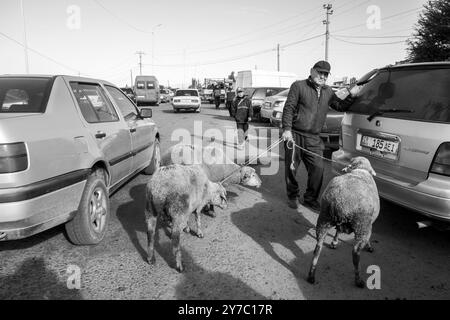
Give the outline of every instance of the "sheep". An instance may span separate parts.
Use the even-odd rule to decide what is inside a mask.
[[[210,181],[200,165],[195,165],[185,166],[183,165],[172,165],[160,167],[153,175],[147,185],[145,215],[147,230],[148,243],[147,254],[147,261],[150,265],[155,263],[154,246],[154,240],[157,222],[158,219],[167,219],[172,221],[172,248],[176,262],[176,269],[180,272],[184,271],[181,259],[180,242],[180,231],[187,226],[187,222],[191,213],[195,211],[197,228],[196,233],[198,237],[202,238],[203,234],[201,230],[200,211],[206,204],[210,204],[218,206],[223,209],[227,208],[226,191],[222,185]]]
[[[223,151],[219,148],[209,146],[203,148],[199,146],[188,144],[177,144],[168,149],[161,157],[161,165],[180,164],[186,165],[195,164],[201,164],[209,179],[213,182],[219,182],[226,178],[223,185],[234,184],[239,184],[259,188],[261,185],[261,180],[253,168],[249,166],[240,166],[235,163],[224,155]],[[205,212],[214,217],[214,209],[211,205],[209,208],[204,208]]]
[[[338,243],[338,237],[340,232],[350,233],[355,232],[355,244],[352,251],[356,287],[364,288],[364,282],[361,280],[359,266],[361,250],[365,247],[370,252],[374,252],[370,243],[370,239],[372,231],[372,225],[378,216],[380,208],[380,202],[377,187],[373,178],[376,174],[368,160],[363,157],[356,157],[351,159],[350,164],[342,170],[347,173],[333,178],[325,189],[321,198],[321,208],[316,227],[316,236],[317,242],[308,277],[308,282],[314,284],[316,267],[326,234],[331,227],[336,226],[336,233],[330,247],[335,249]]]

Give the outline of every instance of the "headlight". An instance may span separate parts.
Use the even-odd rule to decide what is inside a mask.
[[[277,101],[274,103],[274,107],[280,107],[284,105],[285,101]]]

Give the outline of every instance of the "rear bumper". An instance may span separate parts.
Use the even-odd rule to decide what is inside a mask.
[[[82,170],[29,185],[21,187],[5,189],[0,189],[0,241],[5,240],[13,240],[27,237],[68,221],[76,214],[86,182],[87,174],[90,170]]]
[[[374,177],[381,197],[407,208],[418,212],[429,217],[450,223],[450,178],[443,176],[434,174],[430,174],[427,180],[414,185],[393,179],[385,175],[378,174]],[[347,153],[340,149],[332,154],[332,159],[341,163],[348,163],[353,155]],[[342,165],[337,164],[333,161],[333,170],[336,174],[342,169]]]
[[[175,109],[197,109],[202,105],[200,104],[172,104],[174,110]]]

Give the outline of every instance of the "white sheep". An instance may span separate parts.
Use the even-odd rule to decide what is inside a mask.
[[[145,216],[147,226],[148,246],[148,262],[153,265],[155,261],[154,248],[154,238],[156,230],[157,220],[163,218],[172,222],[172,235],[171,233],[173,251],[176,261],[176,269],[182,273],[183,270],[180,247],[180,236],[181,230],[187,227],[187,222],[191,213],[195,211],[197,227],[196,233],[199,238],[204,237],[201,229],[200,212],[203,207],[208,204],[216,205],[223,209],[227,207],[226,192],[224,187],[219,184],[210,181],[201,166],[197,165],[183,166],[185,165],[172,165],[161,167],[154,173],[147,185]]]
[[[351,158],[350,164],[342,170],[347,173],[341,176],[334,177],[329,183],[322,195],[321,200],[321,208],[316,227],[316,236],[317,242],[309,273],[308,280],[311,284],[315,282],[315,275],[316,267],[325,237],[331,227],[336,226],[336,232],[330,248],[336,248],[338,241],[338,237],[340,232],[350,233],[354,232],[356,242],[353,248],[353,261],[355,276],[355,284],[359,287],[364,287],[364,282],[361,280],[359,267],[361,250],[365,247],[372,253],[373,250],[370,244],[370,239],[372,231],[372,225],[378,216],[380,208],[380,202],[377,187],[373,178],[376,174],[368,160],[363,157]]]

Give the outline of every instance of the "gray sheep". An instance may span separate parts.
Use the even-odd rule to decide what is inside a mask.
[[[210,146],[204,147],[188,144],[176,144],[168,149],[161,157],[161,165],[180,164],[185,165],[200,164],[210,180],[213,182],[219,182],[226,178],[223,185],[234,184],[239,184],[254,187],[261,187],[261,181],[254,168],[247,166],[239,166],[226,156],[220,148]],[[205,212],[214,217],[214,209],[211,205],[209,208],[204,208]]]
[[[173,251],[176,261],[176,269],[181,272],[183,269],[181,258],[180,243],[180,234],[181,230],[187,228],[187,223],[191,213],[195,211],[197,227],[196,233],[198,237],[204,237],[201,229],[200,212],[203,207],[208,204],[216,205],[223,209],[227,207],[226,192],[222,185],[210,181],[200,165],[195,165],[187,166],[181,165],[161,166],[153,175],[147,185],[145,216],[147,226],[148,246],[148,262],[153,265],[155,261],[154,248],[154,239],[156,230],[157,220],[161,218],[172,222],[172,235],[171,233]]]
[[[359,267],[361,250],[366,247],[368,251],[372,252],[373,250],[370,244],[370,239],[372,231],[372,225],[378,216],[380,208],[380,202],[377,187],[373,178],[376,174],[368,160],[363,157],[351,158],[350,164],[342,170],[347,173],[333,178],[326,188],[321,198],[321,208],[316,227],[316,236],[317,242],[308,277],[308,282],[315,283],[315,275],[316,267],[325,237],[331,227],[336,226],[336,233],[330,247],[334,249],[337,247],[339,232],[344,232],[349,234],[355,232],[355,244],[352,251],[356,286],[363,288],[364,284],[360,277],[360,271]]]

